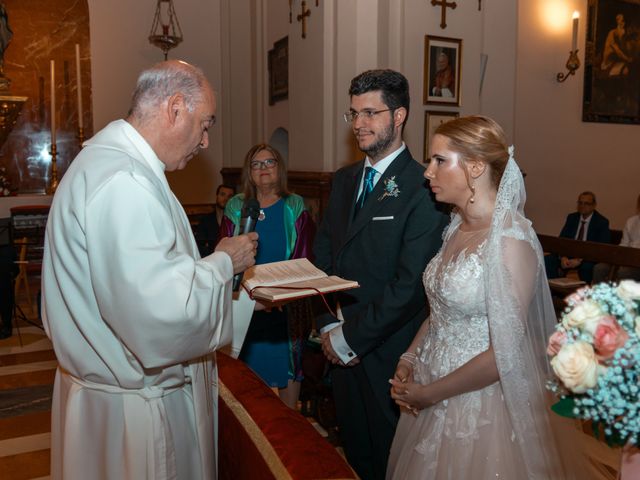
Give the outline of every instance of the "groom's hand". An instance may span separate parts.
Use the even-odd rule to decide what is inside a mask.
[[[337,355],[334,350],[330,340],[329,332],[324,332],[326,333],[321,334],[322,345],[322,349],[325,356],[332,364],[337,365],[344,365],[343,363]]]
[[[331,343],[330,336],[330,332],[326,332],[321,335],[322,345],[322,349],[325,356],[332,364],[341,366],[352,367],[359,364],[360,360],[357,356],[352,359],[346,364],[344,363],[336,353]]]

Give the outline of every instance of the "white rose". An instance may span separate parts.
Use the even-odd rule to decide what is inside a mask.
[[[576,305],[576,307],[563,317],[562,322],[567,329],[574,328],[579,328],[593,335],[601,317],[606,314],[600,309],[598,304],[592,300],[588,299]]]
[[[578,342],[565,344],[551,361],[551,365],[555,373],[565,386],[574,393],[584,393],[588,389],[596,386],[599,368],[593,347],[589,344],[585,342],[580,341]]]
[[[617,288],[617,292],[620,297],[625,300],[640,300],[640,283],[632,280],[622,280],[619,284]]]

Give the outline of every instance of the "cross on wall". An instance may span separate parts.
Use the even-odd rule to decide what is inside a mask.
[[[304,0],[301,3],[301,14],[297,14],[297,21],[302,23],[302,35],[301,35],[303,39],[306,38],[306,20],[311,14],[311,10],[306,8],[306,1]]]
[[[457,6],[457,2],[449,2],[446,0],[431,0],[431,6],[441,6],[441,19],[440,28],[445,29],[447,25],[446,22],[446,8],[448,7],[454,10]]]

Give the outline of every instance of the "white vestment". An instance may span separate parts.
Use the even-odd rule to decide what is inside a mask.
[[[230,341],[232,328],[231,303],[232,262],[226,253],[215,253],[201,260],[184,210],[169,188],[163,164],[140,134],[127,122],[121,119],[110,124],[89,141],[66,172],[53,199],[46,232],[42,285],[44,326],[53,343],[59,366],[54,387],[52,422],[51,475],[53,479],[210,479],[216,476],[217,375],[214,350]]]

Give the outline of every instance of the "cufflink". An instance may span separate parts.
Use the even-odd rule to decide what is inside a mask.
[[[353,357],[354,355],[354,353],[353,352],[349,352],[347,353],[348,357]]]

